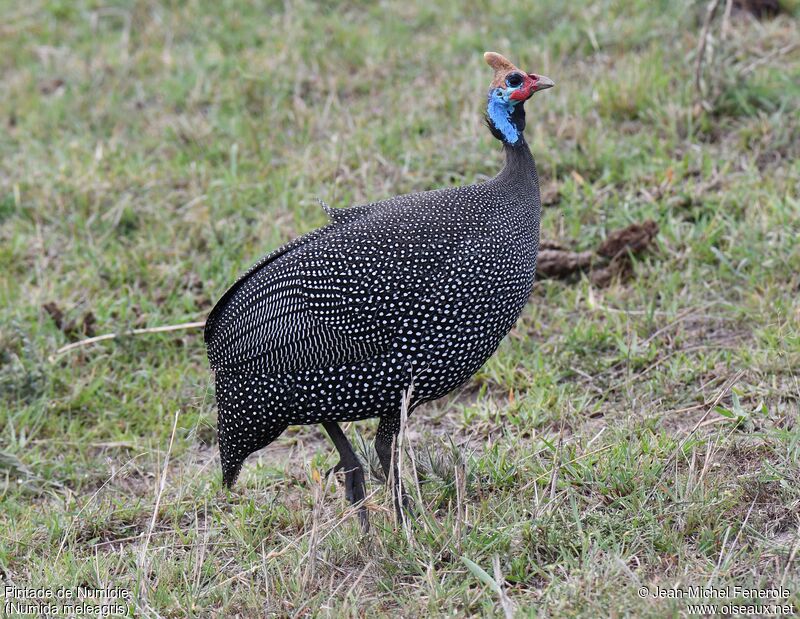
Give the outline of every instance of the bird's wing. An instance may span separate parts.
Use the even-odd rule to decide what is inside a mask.
[[[358,222],[348,226],[331,226],[282,248],[258,263],[226,293],[214,309],[207,323],[205,337],[212,368],[246,368],[269,373],[355,363],[387,349],[402,323],[402,311],[438,284],[437,275],[448,269],[447,256],[451,254],[434,229],[412,235],[399,217],[379,228]]]
[[[225,293],[215,306],[207,319],[204,331],[204,340],[208,345],[214,338],[219,318],[230,300],[244,283],[252,276],[280,258],[296,249],[321,237],[330,232],[333,226],[343,224],[366,215],[381,203],[372,203],[342,208],[331,207],[320,199],[319,201],[322,207],[331,220],[331,224],[302,236],[282,246],[264,257],[243,274]]]
[[[208,317],[204,329],[204,340],[207,346],[210,346],[216,335],[222,313],[228,306],[231,300],[246,282],[273,263],[281,257],[314,240],[323,236],[330,231],[330,227],[323,227],[299,237],[282,246],[265,256],[244,273],[223,295],[214,307]]]

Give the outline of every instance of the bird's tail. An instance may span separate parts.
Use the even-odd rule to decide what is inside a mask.
[[[223,482],[229,489],[235,482],[245,460],[250,454],[266,446],[277,438],[287,427],[284,416],[278,412],[282,402],[280,397],[276,398],[275,385],[270,377],[256,374],[222,371],[216,372],[215,387],[218,410],[218,436]]]

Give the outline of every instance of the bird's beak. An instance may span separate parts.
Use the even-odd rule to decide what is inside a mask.
[[[536,92],[550,88],[552,88],[555,84],[551,79],[545,76],[533,74],[529,76],[535,80],[535,84],[533,88],[533,92]]]

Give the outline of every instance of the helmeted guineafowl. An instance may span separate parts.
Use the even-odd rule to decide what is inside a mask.
[[[489,52],[484,57],[494,71],[485,114],[491,133],[503,143],[507,164],[497,176],[484,183],[399,196],[384,201],[343,209],[326,209],[332,222],[277,249],[252,267],[224,294],[207,319],[204,336],[211,366],[215,371],[220,456],[224,483],[232,486],[246,457],[276,439],[288,425],[322,423],[341,455],[336,470],[344,470],[346,495],[353,504],[365,498],[363,468],[337,422],[381,417],[374,446],[388,477],[400,421],[402,399],[413,382],[409,412],[422,403],[441,397],[469,379],[491,356],[520,315],[533,286],[539,235],[540,201],[536,165],[523,135],[525,124],[524,102],[538,91],[554,86],[549,78],[519,70],[501,55]],[[362,521],[366,526],[366,514],[362,504]]]

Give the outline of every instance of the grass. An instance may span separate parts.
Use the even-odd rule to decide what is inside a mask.
[[[0,473],[0,578],[19,587],[118,587],[131,592],[131,611],[142,616],[356,615],[686,616],[687,600],[639,598],[638,587],[786,587],[790,597],[762,601],[800,604],[800,275],[800,53],[797,3],[785,2],[781,15],[760,20],[733,10],[724,37],[716,21],[700,94],[693,89],[694,52],[705,6],[687,2],[420,2],[348,3],[120,2],[37,0],[27,5],[0,3]],[[127,337],[53,357],[54,350],[84,335],[202,320],[227,285],[261,254],[325,222],[317,197],[339,207],[407,192],[482,180],[497,172],[503,156],[480,120],[490,73],[480,55],[494,49],[558,82],[530,102],[528,133],[548,200],[541,234],[581,250],[594,248],[611,230],[652,217],[661,226],[655,250],[636,259],[633,277],[598,290],[587,279],[540,281],[522,318],[496,354],[463,390],[414,413],[406,435],[421,476],[417,519],[406,528],[396,526],[381,481],[370,481],[372,532],[363,536],[338,484],[319,475],[334,463],[334,451],[316,428],[294,428],[250,461],[232,493],[220,488],[212,385],[199,330]],[[370,438],[376,424],[367,421],[347,431]],[[62,312],[60,329],[45,303]]]

